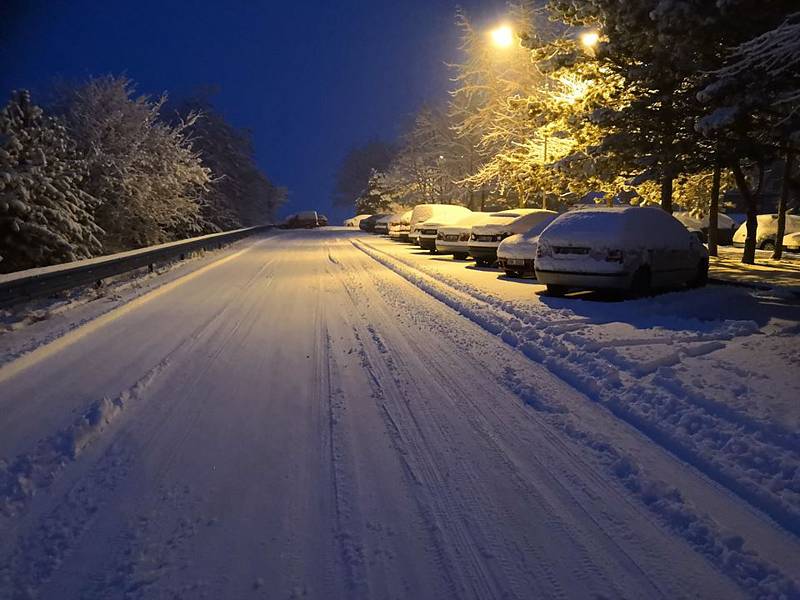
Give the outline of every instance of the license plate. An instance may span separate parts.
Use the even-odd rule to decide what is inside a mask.
[[[510,258],[506,261],[508,265],[519,266],[523,266],[525,263],[524,259],[512,258]]]

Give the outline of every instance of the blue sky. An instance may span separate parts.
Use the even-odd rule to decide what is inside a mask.
[[[10,0],[0,18],[0,88],[4,101],[12,89],[28,88],[42,93],[55,78],[75,79],[93,75],[124,73],[137,82],[139,92],[155,95],[167,90],[175,100],[209,86],[219,91],[211,99],[233,124],[252,131],[259,163],[276,183],[290,187],[291,200],[284,213],[311,207],[330,212],[330,196],[336,169],[348,147],[375,137],[392,139],[422,102],[444,97],[449,84],[445,62],[458,59],[458,34],[453,22],[457,2],[442,0],[303,2],[248,1],[204,2],[139,0],[132,2]],[[503,0],[470,0],[459,2],[472,17],[487,25],[503,17]]]

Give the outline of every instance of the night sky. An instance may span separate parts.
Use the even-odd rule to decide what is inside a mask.
[[[502,18],[504,0],[308,1],[304,2],[250,1],[205,2],[138,0],[129,2],[6,0],[0,20],[0,92],[5,103],[12,89],[25,88],[42,93],[55,78],[76,79],[91,75],[126,74],[138,83],[138,92],[156,95],[166,90],[174,100],[210,87],[218,90],[211,100],[234,125],[252,130],[259,163],[273,180],[292,191],[285,213],[305,208],[320,208],[339,220],[345,213],[330,211],[330,197],[337,166],[349,147],[374,137],[393,139],[423,101],[442,99],[449,85],[446,61],[458,60],[458,34],[453,21],[457,3],[477,22],[487,26]]]

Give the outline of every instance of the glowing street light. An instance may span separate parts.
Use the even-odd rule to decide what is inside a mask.
[[[580,36],[580,41],[583,46],[588,49],[592,49],[596,46],[599,41],[599,33],[595,31],[585,31]]]
[[[500,48],[508,48],[514,43],[514,35],[510,26],[506,25],[502,25],[490,31],[491,40],[494,45]]]

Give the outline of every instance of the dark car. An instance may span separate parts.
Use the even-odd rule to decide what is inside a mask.
[[[283,223],[278,226],[283,229],[314,228],[320,226],[320,223],[318,215],[315,211],[305,211],[287,216]]]
[[[378,220],[383,218],[389,216],[389,213],[378,213],[364,219],[359,223],[359,228],[363,231],[370,233],[374,233],[376,224]]]

